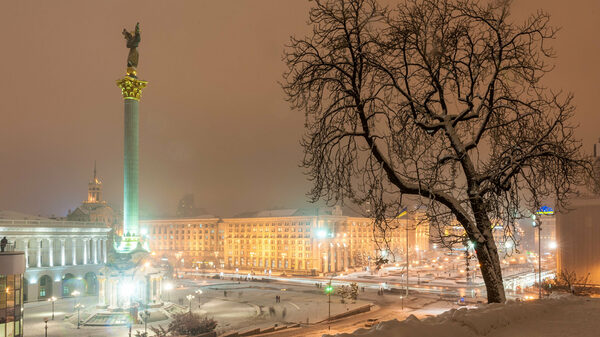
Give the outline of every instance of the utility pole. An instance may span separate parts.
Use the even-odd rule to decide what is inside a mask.
[[[325,291],[328,295],[328,330],[330,330],[331,318],[331,294],[333,290],[332,283],[332,277],[334,276],[331,276],[329,283],[325,290]]]
[[[533,227],[537,227],[538,231],[538,281],[539,299],[543,298],[542,297],[542,287],[541,268],[542,270],[541,261],[541,229],[542,221],[540,216],[536,216],[534,213],[532,217],[534,221],[532,223]]]
[[[468,244],[465,250],[466,268],[466,276],[467,288],[470,284],[469,271],[469,251]]]
[[[409,289],[409,230],[408,213],[406,216],[406,289],[405,296],[408,297]]]
[[[537,223],[538,231],[538,272],[539,292],[539,299],[543,298],[542,297],[542,281],[541,274],[542,270],[541,261],[541,226],[542,222],[540,218]]]

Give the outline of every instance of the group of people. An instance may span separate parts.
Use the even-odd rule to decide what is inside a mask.
[[[274,303],[280,303],[281,301],[281,297],[278,295],[275,296],[275,300],[276,302]]]
[[[276,309],[272,306],[270,306],[269,309],[269,314],[271,317],[276,316]],[[281,313],[282,320],[283,318],[284,320],[287,314],[287,310],[284,306]],[[261,313],[263,312],[263,308],[261,305],[260,309]]]

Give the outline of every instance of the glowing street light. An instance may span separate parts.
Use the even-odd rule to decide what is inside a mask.
[[[170,282],[166,282],[164,285],[164,289],[166,293],[167,291],[168,297],[168,301],[170,301],[170,291],[174,288],[173,283]]]
[[[53,321],[55,316],[54,303],[57,299],[57,298],[53,296],[47,300],[50,302],[51,302],[52,306],[52,314],[51,318]]]
[[[320,239],[324,239],[327,235],[327,232],[324,230],[319,230],[317,233],[317,237]]]
[[[200,308],[201,303],[201,299],[200,295],[201,296],[203,292],[201,289],[198,289],[194,292],[197,294],[198,302],[198,307]]]
[[[76,290],[72,292],[71,295],[74,299],[74,309],[75,309],[78,302],[78,299],[77,299],[80,294],[80,292]]]
[[[185,297],[188,299],[189,303],[189,312],[191,313],[192,300],[196,297],[195,296],[190,294]]]

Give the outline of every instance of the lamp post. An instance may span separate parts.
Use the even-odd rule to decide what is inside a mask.
[[[203,293],[201,289],[198,289],[194,292],[197,294],[198,302],[198,307],[200,310],[201,303],[201,299],[200,295],[202,295],[202,293]]]
[[[325,292],[328,296],[328,322],[329,324],[328,329],[330,330],[331,311],[331,293],[333,292],[332,281],[332,277],[334,276],[331,276],[328,286],[325,288]]]
[[[76,290],[72,292],[71,295],[74,299],[74,309],[77,306],[78,302],[78,297],[80,294],[80,292]]]
[[[142,313],[142,317],[144,321],[144,332],[146,335],[147,337],[147,323],[148,319],[150,316],[150,312],[148,310],[144,310]]]
[[[51,302],[52,310],[52,314],[51,318],[53,321],[55,316],[54,303],[57,299],[57,298],[53,296],[47,300]]]
[[[46,317],[44,318],[45,328],[45,337],[47,337],[48,322],[48,318]]]
[[[190,294],[185,297],[188,299],[189,303],[189,311],[191,314],[192,301],[195,297],[195,296]]]
[[[539,295],[539,299],[543,298],[542,297],[542,288],[541,267],[541,228],[542,222],[541,218],[534,215],[534,219],[533,226],[538,228],[538,281]]]
[[[168,297],[168,301],[170,301],[170,293],[173,288],[173,284],[170,282],[166,282],[164,286],[164,290],[167,292]]]
[[[77,311],[77,329],[80,329],[80,309],[85,307],[83,306],[85,305],[80,304],[82,303],[77,303],[75,307],[76,307]]]

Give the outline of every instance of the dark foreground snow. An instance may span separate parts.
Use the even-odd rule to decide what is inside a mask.
[[[403,321],[394,320],[382,322],[370,329],[359,329],[350,334],[339,334],[334,336],[405,337],[427,337],[431,336],[450,337],[491,336],[495,337],[536,336],[552,337],[575,336],[600,336],[600,299],[594,299],[585,297],[563,296],[564,297],[525,302],[517,302],[511,301],[504,304],[489,304],[483,305],[476,309],[452,309],[438,316],[420,320],[412,316]]]

